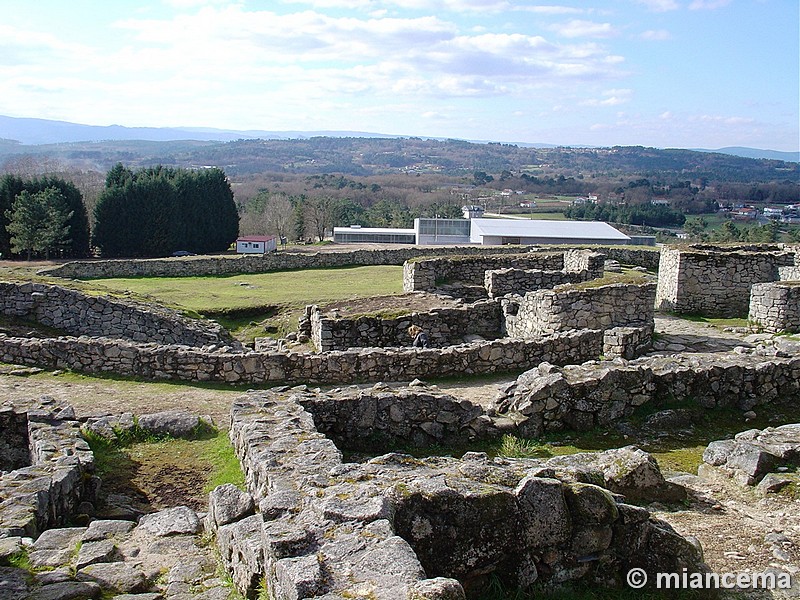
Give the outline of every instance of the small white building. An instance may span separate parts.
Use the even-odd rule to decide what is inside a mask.
[[[275,236],[241,236],[236,241],[236,249],[237,253],[246,254],[263,254],[277,250],[277,240]]]
[[[483,217],[485,210],[484,208],[478,205],[466,205],[461,207],[463,218],[466,219],[479,218]]]

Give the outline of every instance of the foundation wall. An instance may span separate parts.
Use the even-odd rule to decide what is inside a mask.
[[[750,246],[716,247],[695,245],[675,248],[664,247],[661,252],[656,306],[658,310],[687,314],[699,314],[709,317],[724,318],[745,317],[748,312],[751,287],[755,284],[779,280],[779,267],[795,266],[795,250],[785,250],[780,246]]]

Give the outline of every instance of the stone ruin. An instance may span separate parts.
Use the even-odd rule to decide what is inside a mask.
[[[264,579],[274,597],[460,598],[497,576],[508,586],[554,585],[571,579],[618,586],[627,570],[637,565],[650,573],[706,570],[697,548],[647,512],[626,502],[681,498],[682,489],[665,481],[653,459],[635,448],[546,460],[492,459],[481,453],[419,459],[387,451],[402,445],[455,444],[493,438],[506,433],[533,437],[544,432],[609,426],[646,404],[691,400],[704,407],[733,406],[746,411],[761,404],[799,399],[798,348],[780,342],[753,351],[633,359],[648,349],[653,329],[653,305],[689,312],[714,306],[741,314],[745,294],[753,319],[769,330],[786,331],[797,325],[795,285],[782,280],[798,278],[795,251],[777,248],[696,249],[675,255],[664,249],[659,284],[598,286],[590,281],[602,274],[602,260],[590,252],[529,256],[512,269],[474,258],[437,263],[415,260],[415,282],[426,276],[435,284],[466,273],[465,286],[481,286],[488,300],[443,312],[387,320],[359,321],[355,334],[340,322],[318,336],[321,353],[243,352],[208,330],[200,334],[189,325],[176,340],[153,344],[139,343],[160,322],[134,317],[130,328],[120,331],[118,312],[132,314],[109,299],[79,299],[53,286],[4,288],[6,313],[58,317],[52,325],[79,335],[96,335],[95,322],[119,339],[66,338],[23,341],[4,337],[2,360],[161,378],[239,382],[344,382],[530,369],[500,393],[494,406],[487,408],[422,388],[343,390],[323,394],[302,388],[249,393],[232,407],[230,434],[248,479],[246,493],[226,485],[211,494],[207,524],[239,591],[252,599]],[[46,427],[38,410],[0,410],[0,514],[0,536],[35,536],[75,513],[96,491],[91,455],[73,423],[46,406]],[[748,482],[773,481],[765,470],[789,459],[776,441],[780,432],[747,432],[708,451],[708,466]],[[437,333],[442,348],[423,350],[391,347],[413,321]],[[379,455],[359,463],[344,462],[341,451],[366,451]],[[485,339],[463,345],[465,333]]]
[[[25,319],[74,336],[93,336],[128,340],[136,342],[153,342],[164,345],[177,344],[192,346],[223,346],[241,350],[241,344],[233,339],[227,331],[216,323],[187,318],[177,312],[161,306],[87,294],[60,286],[35,283],[22,283],[0,282],[0,315]]]
[[[747,412],[757,407],[772,404],[789,404],[800,400],[800,343],[779,341],[772,345],[730,353],[696,353],[684,355],[648,356],[633,360],[591,361],[583,364],[558,367],[544,363],[519,376],[514,382],[501,391],[496,400],[496,412],[512,419],[521,435],[534,437],[548,431],[574,430],[585,431],[597,427],[608,427],[627,417],[643,405],[660,406],[672,403],[690,403],[708,409],[728,407]]]
[[[756,486],[763,495],[776,492],[791,485],[800,486],[800,474],[797,470],[800,466],[800,424],[787,424],[762,430],[752,429],[738,433],[734,438],[710,442],[703,454],[703,462],[698,471],[700,475],[710,478],[720,475],[731,478],[737,483],[744,486]]]
[[[38,401],[22,404],[4,404],[0,409],[0,538],[17,537],[36,537],[44,530],[61,525],[78,512],[83,502],[93,502],[100,481],[94,476],[94,457],[88,445],[81,435],[80,427],[71,408],[46,397]]]
[[[208,519],[224,562],[240,594],[254,599],[262,579],[274,598],[377,598],[457,599],[484,586],[490,577],[497,577],[508,586],[525,589],[583,579],[604,586],[620,585],[629,568],[641,567],[651,574],[660,571],[706,571],[698,549],[664,523],[604,487],[631,492],[635,488],[643,496],[670,487],[648,455],[630,447],[582,459],[580,468],[563,461],[492,459],[481,453],[467,453],[460,459],[437,457],[421,459],[391,452],[360,463],[343,463],[341,450],[315,424],[323,421],[331,432],[336,430],[328,404],[303,391],[250,392],[234,403],[231,414],[231,437],[246,474],[247,493],[225,485],[211,493]],[[376,419],[401,423],[392,403]],[[342,412],[339,430],[351,427]],[[370,423],[364,415],[360,430],[369,432]],[[414,403],[403,403],[402,410],[415,411]]]
[[[774,333],[787,332],[800,332],[800,277],[792,273],[796,280],[754,284],[751,289],[748,319],[765,331]]]
[[[796,248],[782,245],[717,246],[696,244],[676,247],[664,246],[661,251],[656,306],[657,310],[688,314],[697,314],[715,318],[742,317],[748,314],[751,288],[754,284],[778,281],[781,277],[781,268],[800,264]],[[792,276],[788,271],[784,276]]]

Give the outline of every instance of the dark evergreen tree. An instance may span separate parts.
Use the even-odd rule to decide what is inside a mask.
[[[23,179],[13,175],[5,175],[0,180],[0,254],[4,257],[9,257],[12,255],[10,235],[7,229],[10,222],[10,212],[17,196],[25,190],[25,183]]]
[[[12,254],[9,235],[7,229],[9,222],[7,211],[11,210],[17,196],[24,191],[35,194],[54,188],[58,190],[63,197],[66,204],[67,212],[71,212],[71,216],[67,224],[69,231],[67,236],[71,241],[60,249],[64,256],[83,257],[89,255],[89,225],[88,218],[82,195],[74,184],[59,177],[47,176],[28,180],[12,175],[6,175],[0,179],[0,230],[0,251],[5,256]]]
[[[89,255],[90,249],[90,234],[88,217],[81,193],[73,183],[57,177],[45,176],[31,181],[26,188],[34,194],[52,188],[58,189],[64,199],[67,211],[72,213],[67,224],[69,243],[64,246],[63,250],[66,255],[72,257],[84,257]]]
[[[168,178],[164,174],[142,173],[120,185],[116,185],[105,189],[98,199],[95,209],[96,223],[93,238],[94,244],[100,248],[103,256],[163,256],[172,251],[172,226],[175,204],[175,191]]]
[[[200,253],[226,250],[235,240],[238,234],[238,213],[230,186],[223,171],[216,169],[192,171],[161,166],[151,167],[133,172],[118,164],[109,173],[106,180],[106,188],[98,200],[95,212],[96,220],[94,242],[105,256],[154,256],[165,255],[177,250],[187,250]]]

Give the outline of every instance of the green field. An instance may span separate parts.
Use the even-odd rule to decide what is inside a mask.
[[[163,277],[141,278],[121,278],[93,280],[92,285],[118,291],[131,291],[137,294],[148,296],[158,301],[199,313],[222,311],[226,309],[241,309],[271,305],[300,305],[329,302],[343,299],[402,293],[402,266],[367,266],[330,269],[318,269],[220,277],[213,276],[168,278]]]
[[[248,342],[271,331],[281,336],[296,329],[298,317],[306,304],[322,304],[349,299],[398,294],[402,293],[402,266],[363,266],[339,268],[316,269],[233,276],[121,278],[94,280],[89,282],[96,291],[130,292],[185,311],[214,318],[239,339]]]

